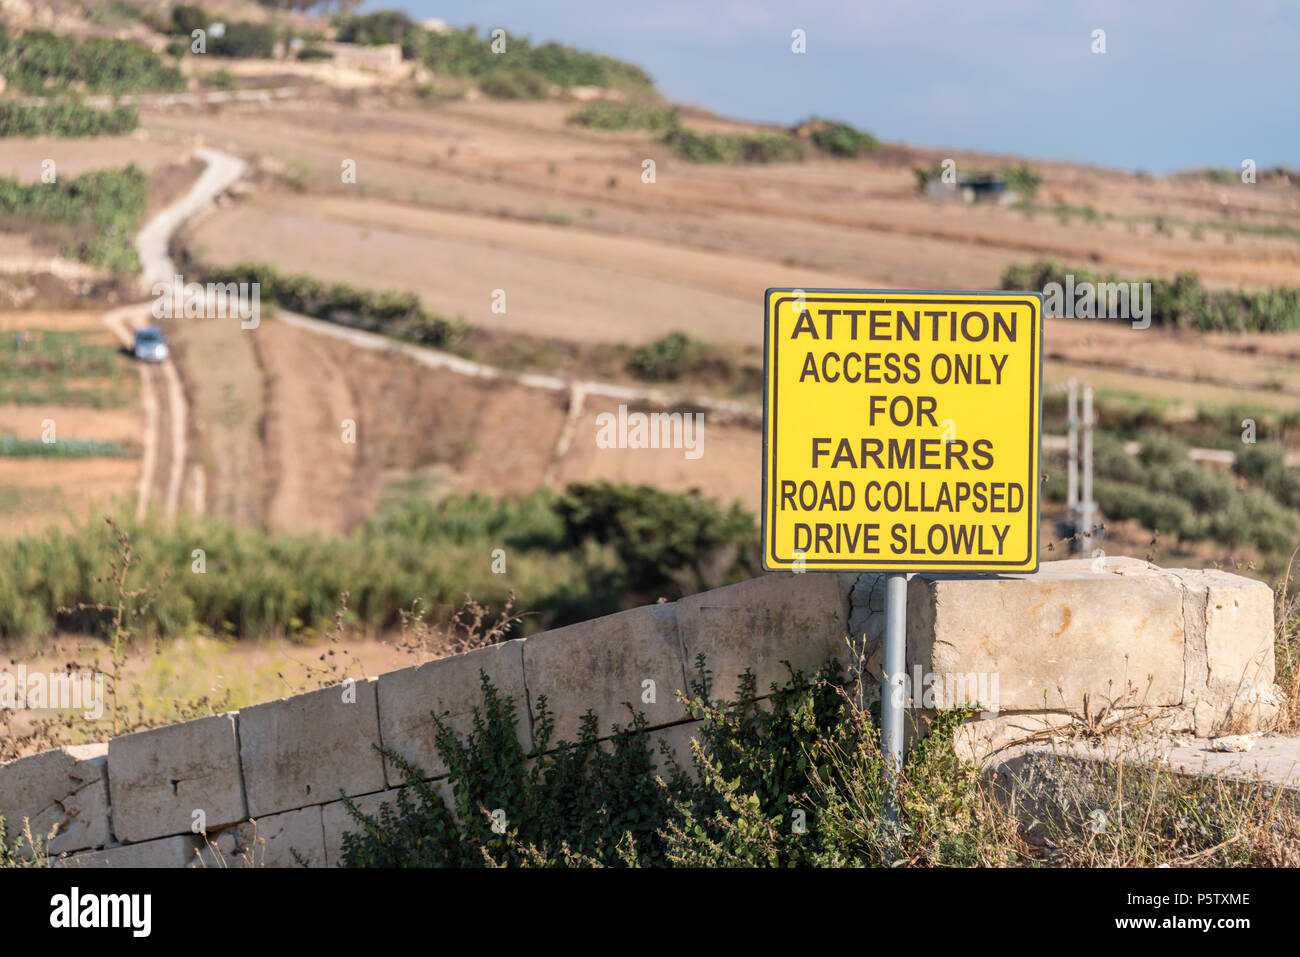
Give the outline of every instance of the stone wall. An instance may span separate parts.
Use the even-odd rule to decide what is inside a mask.
[[[341,793],[372,814],[408,782],[372,745],[381,743],[414,763],[446,789],[446,769],[435,752],[430,710],[464,733],[480,697],[480,670],[517,705],[521,745],[532,748],[532,711],[543,693],[556,717],[556,738],[574,738],[582,713],[593,708],[603,729],[628,720],[627,702],[646,713],[655,737],[667,740],[680,763],[689,764],[691,731],[675,694],[690,687],[697,654],[705,654],[717,697],[733,697],[738,674],[751,667],[762,690],[789,677],[783,662],[811,671],[832,657],[850,661],[850,630],[867,656],[868,693],[879,693],[880,576],[824,573],[771,575],[668,603],[652,605],[354,682],[90,745],[57,749],[0,766],[0,810],[14,832],[27,817],[38,834],[59,828],[49,848],[63,866],[221,866],[248,857],[261,866],[293,866],[292,849],[312,866],[337,865],[343,836],[351,827]],[[1206,733],[1260,727],[1277,708],[1272,681],[1272,595],[1265,585],[1222,572],[1165,570],[1129,559],[1049,563],[1036,575],[983,578],[915,574],[909,582],[908,666],[926,673],[997,674],[997,712],[971,724],[969,744],[975,750],[1065,719],[1136,683],[1141,695],[1128,703],[1165,714],[1170,726]]]

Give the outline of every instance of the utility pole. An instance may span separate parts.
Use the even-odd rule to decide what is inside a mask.
[[[1078,469],[1079,465],[1078,446],[1078,396],[1077,381],[1072,378],[1067,381],[1068,397],[1068,461],[1067,484],[1067,513],[1072,521],[1077,521],[1078,497]]]
[[[1084,385],[1083,396],[1083,477],[1082,500],[1080,508],[1082,552],[1089,557],[1092,553],[1092,531],[1095,509],[1093,498],[1093,432],[1094,420],[1092,387],[1090,383]]]

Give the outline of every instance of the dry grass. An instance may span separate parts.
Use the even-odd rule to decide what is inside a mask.
[[[1164,760],[1156,738],[1147,738],[1110,751],[1104,759],[1084,757],[1063,748],[1029,754],[1011,770],[1005,764],[988,784],[1004,811],[1019,823],[1019,836],[1034,848],[1033,858],[1044,865],[1068,867],[1189,867],[1263,866],[1294,867],[1300,864],[1300,797],[1294,790],[1276,787],[1262,781],[1175,773]]]
[[[1300,583],[1292,576],[1296,558],[1300,551],[1300,547],[1292,555],[1283,578],[1276,589],[1275,600],[1275,634],[1274,639],[1276,671],[1275,683],[1281,688],[1285,701],[1279,716],[1278,730],[1289,734],[1300,730]]]

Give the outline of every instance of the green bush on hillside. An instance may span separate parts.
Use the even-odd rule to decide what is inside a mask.
[[[574,485],[559,494],[546,490],[498,502],[481,495],[451,496],[436,503],[412,500],[378,513],[349,535],[275,534],[207,518],[167,522],[120,517],[142,564],[131,574],[134,585],[167,583],[138,625],[141,632],[169,636],[194,628],[244,638],[327,625],[342,593],[348,592],[350,612],[363,627],[394,628],[417,600],[444,618],[470,595],[483,604],[501,608],[511,591],[542,628],[586,620],[659,595],[674,599],[698,587],[729,583],[752,575],[757,567],[757,529],[754,517],[735,506],[730,511],[696,495],[677,495],[639,487]],[[103,522],[92,522],[66,531],[55,528],[0,543],[0,639],[46,636],[57,629],[90,631],[103,626],[100,616],[58,611],[111,599],[110,585],[101,580],[117,541]],[[191,551],[199,542],[206,551],[207,574],[190,574]],[[509,577],[492,573],[491,553],[505,547],[509,558]]]
[[[447,319],[428,312],[414,294],[356,289],[344,283],[326,285],[313,277],[304,275],[282,274],[265,263],[239,263],[229,266],[198,266],[205,282],[258,284],[260,301],[311,316],[338,322],[433,347],[445,348],[461,340],[470,329],[463,319]]]
[[[1036,194],[1041,182],[1041,177],[1039,173],[1027,164],[1022,163],[1015,166],[1002,169],[1003,178],[1008,189],[1016,192],[1022,201],[1032,199]]]
[[[268,59],[272,57],[277,37],[276,30],[271,24],[247,22],[231,22],[225,24],[225,30],[219,38],[209,33],[206,40],[207,53],[223,57]]]
[[[737,503],[725,511],[698,493],[670,493],[648,486],[629,487],[604,483],[570,486],[557,502],[557,513],[565,524],[567,546],[575,548],[588,539],[614,548],[622,567],[627,570],[626,586],[649,597],[674,597],[759,573],[754,517]]]
[[[0,178],[0,217],[10,217],[46,227],[65,246],[66,252],[85,262],[126,273],[140,268],[133,240],[146,208],[148,175],[133,163],[124,169],[93,171],[74,177],[62,177],[52,184],[24,184],[16,178]]]
[[[687,161],[699,163],[763,163],[801,160],[804,155],[803,147],[791,136],[760,133],[753,134],[733,133],[729,134],[703,133],[684,126],[673,126],[659,140]]]
[[[1211,331],[1253,332],[1275,332],[1300,328],[1300,287],[1283,287],[1255,292],[1206,289],[1194,272],[1182,272],[1173,281],[1161,279],[1131,280],[1151,283],[1150,312],[1151,324]],[[1003,272],[1002,283],[1003,289],[1042,290],[1050,283],[1057,283],[1064,289],[1067,274],[1073,276],[1076,289],[1082,283],[1107,283],[1130,282],[1112,274],[1098,274],[1085,269],[1068,268],[1053,260],[1040,260],[1030,264],[1013,264]]]
[[[518,68],[494,71],[481,80],[480,87],[485,95],[500,99],[542,99],[548,94],[548,85],[546,77],[540,73],[526,68]]]
[[[0,72],[12,87],[30,95],[56,95],[73,89],[90,93],[169,92],[184,89],[184,81],[180,73],[155,53],[123,40],[104,38],[79,39],[34,29],[12,37],[0,23]]]
[[[628,363],[629,369],[640,378],[650,381],[669,381],[677,379],[696,369],[706,354],[707,348],[704,343],[680,331],[674,331],[635,350]]]
[[[211,18],[203,8],[196,5],[177,5],[172,8],[171,17],[171,26],[174,33],[186,36],[191,36],[194,30],[207,30],[211,23]]]
[[[0,137],[31,137],[44,135],[67,138],[124,135],[138,127],[138,113],[134,106],[116,106],[105,109],[92,108],[69,100],[41,105],[0,101]]]
[[[1300,509],[1300,470],[1285,465],[1285,455],[1282,447],[1265,445],[1245,445],[1237,454],[1234,466],[1236,472],[1267,492],[1281,503],[1293,509]]]
[[[816,148],[837,157],[852,158],[879,147],[881,142],[868,132],[859,130],[848,124],[839,122],[822,122],[810,133],[810,139]]]
[[[370,14],[335,17],[338,28],[336,38],[338,42],[372,45],[401,44],[406,42],[410,34],[420,32],[421,28],[405,13],[395,10],[381,10]]]
[[[630,129],[645,129],[658,130],[672,127],[679,121],[676,107],[660,107],[623,104],[605,100],[596,100],[571,113],[566,121],[570,124],[599,129],[613,130]]]
[[[493,76],[491,95],[507,98],[530,98],[549,85],[615,87],[642,90],[652,89],[652,81],[639,66],[553,42],[534,46],[528,38],[507,33],[505,52],[493,53],[491,36],[482,36],[474,27],[436,32],[426,30],[398,11],[379,11],[369,14],[336,16],[339,41],[374,44],[395,43],[402,45],[404,58],[417,60],[436,73],[484,80]]]

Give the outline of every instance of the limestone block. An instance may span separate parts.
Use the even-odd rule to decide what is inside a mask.
[[[197,853],[203,842],[199,835],[183,834],[131,844],[116,845],[97,850],[86,851],[50,862],[53,866],[74,868],[181,868],[189,866],[197,859]]]
[[[734,700],[739,686],[738,676],[748,667],[755,671],[760,695],[768,693],[770,684],[784,685],[790,675],[782,660],[811,673],[833,657],[843,664],[849,663],[847,593],[842,576],[831,573],[776,573],[684,598],[677,602],[677,620],[686,660],[688,682],[696,680],[695,657],[702,652],[713,678],[712,697]]]
[[[59,748],[22,758],[0,766],[0,816],[4,819],[7,841],[11,846],[23,832],[25,818],[29,821],[33,837],[43,841],[45,852],[52,855],[103,846],[111,842],[107,771],[107,744],[92,744]]]
[[[258,867],[281,868],[302,866],[294,856],[295,850],[310,867],[324,867],[326,861],[322,822],[322,806],[318,805],[246,821],[214,835],[209,833],[207,843],[191,867]]]
[[[247,815],[242,792],[235,714],[222,714],[114,738],[108,745],[107,761],[114,837],[122,843],[133,843],[167,835],[191,833],[195,810],[201,810],[208,830],[243,820]]]
[[[1251,731],[1270,726],[1278,711],[1281,700],[1274,690],[1274,607],[1272,590],[1264,583],[1218,570],[1171,569],[1187,589],[1185,605],[1188,627],[1187,658],[1187,694],[1194,699],[1197,735],[1205,736],[1220,731]]]
[[[645,715],[651,728],[681,720],[687,715],[676,694],[687,690],[684,661],[676,621],[676,606],[667,603],[647,606],[535,635],[523,642],[523,660],[529,699],[535,709],[543,693],[556,722],[552,742],[578,740],[581,717],[589,708],[596,714],[600,736],[609,736],[612,724],[627,725],[633,717],[626,703]]]
[[[242,709],[240,713],[240,752],[248,803],[248,816],[256,817],[339,799],[340,791],[349,795],[369,793],[384,788],[384,762],[374,746],[381,742],[376,701],[376,680],[365,679]]]
[[[985,709],[1000,711],[1082,711],[1086,694],[1093,712],[1105,703],[1122,700],[1131,688],[1130,703],[1151,706],[1178,705],[1183,699],[1184,671],[1183,591],[1177,576],[1167,572],[1136,575],[1116,574],[1089,560],[1044,563],[1037,574],[982,577],[923,573],[913,576],[908,585],[908,676],[914,687],[917,668],[924,683],[929,675],[944,692],[934,704],[944,708],[976,699],[959,694],[963,688],[997,689],[992,700],[978,700]]]
[[[445,775],[448,768],[435,747],[435,729],[429,713],[434,712],[462,737],[471,729],[473,709],[482,707],[480,671],[484,672],[502,696],[513,698],[516,709],[518,740],[525,751],[532,750],[531,731],[523,673],[522,638],[381,675],[378,680],[380,726],[384,744],[423,770],[429,779]],[[387,770],[389,786],[405,783],[400,770],[390,766]]]

